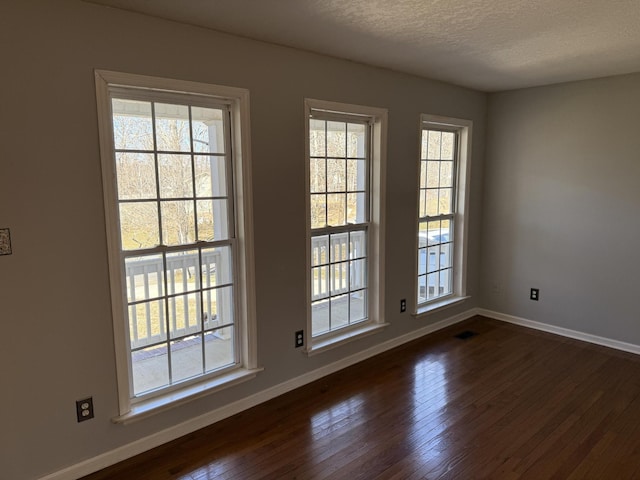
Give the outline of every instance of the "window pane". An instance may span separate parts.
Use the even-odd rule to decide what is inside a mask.
[[[438,215],[438,189],[430,189],[426,191],[426,216],[434,216]]]
[[[359,124],[349,123],[347,126],[347,156],[351,158],[365,158],[366,154],[365,150],[366,146],[365,143],[366,139],[365,134],[366,130],[364,124]]]
[[[436,271],[440,268],[439,263],[439,259],[440,249],[438,245],[428,248],[427,267],[427,272],[430,273]]]
[[[366,193],[348,193],[347,196],[347,222],[352,224],[357,223],[362,223],[366,222]]]
[[[442,241],[452,241],[453,239],[453,232],[452,232],[450,227],[452,224],[450,220],[442,220],[441,225],[441,231]]]
[[[163,201],[161,204],[162,226],[162,240],[164,245],[182,245],[195,242],[194,201]]]
[[[129,306],[129,322],[130,344],[131,348],[140,348],[151,344],[160,342],[166,339],[166,322],[164,300],[153,301],[134,304]]]
[[[340,226],[346,224],[346,214],[345,210],[346,194],[329,194],[327,197],[327,215],[328,225],[333,226]]]
[[[309,134],[310,136],[309,140],[310,148],[310,156],[326,156],[326,139],[325,132],[326,122],[322,120],[310,119],[310,125],[309,123],[310,130]]]
[[[153,247],[159,244],[159,231],[157,205],[155,202],[138,202],[134,203],[121,203],[119,207],[120,215],[121,239],[123,250],[131,250]]]
[[[360,259],[351,261],[349,266],[349,270],[350,290],[356,290],[364,288],[367,286],[367,281],[366,268],[367,264],[366,259]]]
[[[330,266],[331,282],[331,294],[334,295],[344,292],[348,291],[348,262],[340,262]]]
[[[317,301],[311,303],[312,329],[312,335],[315,336],[319,334],[324,333],[329,331],[329,300],[323,300]]]
[[[229,238],[228,211],[228,201],[225,199],[218,199],[214,200],[200,200],[196,201],[197,209],[198,235],[198,240],[205,241],[224,240]]]
[[[330,293],[329,284],[329,266],[323,266],[319,267],[312,268],[311,276],[312,288],[312,299],[315,300],[322,299],[328,297]]]
[[[327,159],[327,192],[346,192],[346,161],[339,159]]]
[[[418,303],[424,303],[427,299],[426,277],[426,275],[423,275],[418,277],[418,290],[417,295],[418,299]]]
[[[440,155],[441,145],[441,132],[437,131],[428,131],[428,160],[438,160],[442,157]]]
[[[349,250],[348,233],[341,233],[337,234],[333,234],[330,236],[331,240],[331,249],[330,256],[331,262],[335,262],[347,260],[349,257]]]
[[[156,346],[137,351],[132,353],[132,367],[134,395],[139,395],[145,392],[169,385],[168,353],[166,344]]]
[[[427,227],[428,245],[433,245],[441,242],[441,221],[431,221],[427,223]]]
[[[189,108],[184,105],[175,105],[171,104],[155,103],[156,129],[157,148],[159,151],[182,152],[187,152],[191,151],[191,144],[189,122]]]
[[[203,296],[204,311],[203,316],[209,323],[205,322],[206,328],[210,328],[233,324],[234,323],[233,308],[233,290],[232,286],[227,286],[204,291]]]
[[[441,296],[450,294],[452,291],[452,285],[451,281],[452,279],[451,275],[452,269],[445,269],[439,272],[440,291],[439,291]]]
[[[452,257],[453,249],[451,243],[445,243],[440,246],[440,268],[452,267]]]
[[[167,301],[170,333],[171,338],[180,337],[200,331],[202,318],[201,311],[200,296],[197,292],[185,295],[180,295],[173,297],[169,297]]]
[[[438,214],[450,214],[453,208],[451,195],[452,195],[452,188],[444,188],[439,190],[439,203]]]
[[[366,160],[347,160],[347,191],[364,191],[366,187]]]
[[[331,317],[330,322],[332,330],[338,328],[348,325],[349,321],[349,302],[348,295],[339,295],[331,298],[330,303],[331,307]]]
[[[440,187],[453,187],[453,162],[447,161],[441,161],[440,164]]]
[[[311,228],[322,228],[326,226],[327,220],[327,204],[326,195],[323,194],[317,195],[311,195]]]
[[[427,164],[429,164],[425,161],[420,161],[420,181],[419,188],[426,188],[427,184]]]
[[[312,266],[322,265],[328,263],[329,246],[329,235],[323,235],[321,236],[316,236],[312,237],[311,241],[312,249],[311,255],[312,261]]]
[[[422,275],[426,274],[427,268],[428,259],[427,250],[426,248],[420,248],[418,251],[418,275]]]
[[[341,122],[327,121],[327,157],[346,157],[346,123]]]
[[[154,199],[157,197],[156,188],[156,177],[154,156],[150,154],[134,153],[116,153],[116,165],[118,192],[118,197],[120,200],[139,199]]]
[[[427,214],[427,205],[426,200],[427,196],[426,189],[424,190],[420,190],[419,193],[419,216],[424,218]]]
[[[196,212],[198,231],[198,240],[203,241],[213,241],[215,237],[214,233],[213,212],[213,202],[209,200],[198,200],[196,203]]]
[[[350,298],[350,314],[349,318],[351,323],[353,323],[361,321],[366,320],[367,316],[367,291],[368,290],[364,289],[351,293]]]
[[[366,236],[366,232],[361,230],[359,231],[354,231],[350,232],[349,236],[350,242],[349,253],[349,257],[353,259],[366,257],[367,253]]]
[[[155,254],[138,257],[130,257],[125,259],[125,268],[127,295],[127,300],[129,303],[147,299],[158,298],[164,295],[164,265],[162,255]]]
[[[223,117],[225,113],[224,110],[199,107],[191,107],[192,120],[193,142],[193,151],[197,152],[216,153],[225,153],[225,137]]]
[[[235,364],[234,339],[234,327],[226,327],[205,333],[205,370],[208,372]]]
[[[151,103],[131,100],[116,99],[112,99],[114,142],[116,149],[139,150],[153,150],[154,146],[151,112]]]
[[[198,335],[171,342],[171,363],[172,383],[178,382],[203,374],[202,345],[202,338]]]
[[[431,188],[435,188],[439,186],[440,176],[439,171],[441,162],[433,161],[428,161],[427,164],[426,183],[426,187]]]
[[[421,136],[421,156],[420,158],[425,161],[428,157],[429,135],[429,131],[427,130],[423,130]]]
[[[232,257],[231,247],[223,246],[224,247],[208,248],[202,249],[201,253],[202,269],[202,282],[203,288],[231,284],[233,280]]]
[[[222,197],[227,196],[226,173],[225,157],[207,156],[198,155],[194,157],[195,171],[195,175],[196,197]]]
[[[198,274],[199,268],[199,259],[198,250],[185,251],[175,252],[166,254],[166,275],[168,284],[167,287],[168,294],[182,293],[183,292],[194,291],[200,288],[200,278]]]
[[[439,296],[439,276],[438,272],[434,272],[427,275],[427,299],[435,298],[435,297]]]
[[[427,222],[423,221],[421,221],[420,223],[419,221],[418,238],[418,244],[419,248],[426,247],[428,243],[428,231]]]
[[[166,155],[158,155],[158,166],[160,193],[160,198],[189,198],[193,197],[193,177],[191,161],[191,157],[187,155]]]
[[[455,136],[455,134],[451,132],[442,132],[442,139],[441,158],[444,160],[453,160]]]
[[[217,303],[218,305],[218,289],[209,289],[207,290],[203,290],[202,295],[203,308],[201,314],[201,325],[204,330],[208,330],[222,326],[221,318],[218,318]]]
[[[311,158],[310,163],[310,190],[312,193],[319,192],[326,192],[326,160],[324,159]]]

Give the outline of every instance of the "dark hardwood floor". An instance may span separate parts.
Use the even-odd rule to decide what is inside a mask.
[[[174,479],[191,480],[220,479],[476,479],[640,479],[640,357],[475,316],[475,318],[393,350],[308,385],[187,436],[85,478],[92,480]],[[453,336],[467,329],[478,334],[463,341]]]

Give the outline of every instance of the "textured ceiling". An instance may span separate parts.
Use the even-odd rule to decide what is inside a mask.
[[[640,71],[640,0],[281,0],[87,0],[96,3],[126,9],[256,39],[316,52],[436,79],[485,91],[497,91]]]

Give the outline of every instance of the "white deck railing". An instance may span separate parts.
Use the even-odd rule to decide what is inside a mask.
[[[131,348],[141,348],[167,339],[167,322],[164,305],[163,291],[160,285],[164,285],[164,264],[161,256],[127,260],[125,269],[129,304],[150,299],[157,299],[155,312],[151,302],[142,303],[145,312],[141,314],[140,309],[130,306],[129,315]],[[202,276],[205,283],[200,287],[199,269],[200,261],[198,253],[186,253],[182,255],[167,255],[166,261],[167,295],[171,296],[176,294],[192,292],[203,287],[203,305],[215,305],[218,313],[223,306],[218,289],[205,290],[217,284],[216,277],[220,273],[222,253],[218,250],[210,251],[203,250],[201,254]],[[188,301],[182,302],[179,313],[176,303],[169,301],[171,310],[169,326],[171,338],[181,337],[218,326],[220,316],[208,311],[203,311],[201,303],[196,301],[195,309],[190,308]]]
[[[325,259],[314,262],[316,266],[326,266],[326,270],[318,269],[312,275],[312,301],[318,300],[349,292],[351,285],[359,285],[366,286],[364,269],[367,260],[356,262],[347,262],[349,260],[366,258],[365,239],[367,234],[363,231],[351,232],[349,241],[349,232],[311,237],[312,259]],[[328,265],[331,253],[331,262],[345,262]]]

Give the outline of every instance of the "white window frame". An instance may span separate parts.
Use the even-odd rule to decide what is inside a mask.
[[[260,370],[257,366],[257,352],[252,219],[249,92],[245,89],[101,70],[96,70],[95,74],[106,225],[119,403],[119,416],[113,419],[117,423],[128,423],[216,391],[254,378]],[[150,96],[185,95],[207,96],[228,107],[230,113],[232,164],[232,175],[234,188],[233,207],[235,226],[234,302],[236,327],[239,331],[237,343],[237,363],[234,368],[224,370],[218,375],[206,374],[201,379],[170,386],[149,397],[134,398],[132,386],[132,371],[127,313],[125,269],[122,256],[115,165],[115,157],[111,101],[112,91],[122,87],[137,89]]]
[[[457,304],[468,298],[467,293],[467,263],[469,216],[472,132],[473,122],[469,120],[436,115],[422,114],[420,118],[419,151],[421,151],[422,135],[423,130],[434,129],[442,129],[456,132],[458,136],[457,148],[455,162],[455,190],[453,224],[454,233],[452,263],[453,267],[452,293],[418,305],[419,241],[420,209],[420,171],[421,153],[418,157],[417,167],[416,204],[416,245],[414,251],[414,293],[415,305],[414,316],[419,317]]]
[[[305,135],[306,229],[306,271],[307,325],[305,339],[306,347],[304,351],[309,355],[313,355],[380,331],[389,324],[384,322],[385,294],[384,256],[385,214],[385,187],[388,111],[382,108],[364,106],[313,99],[304,99]],[[313,111],[321,112],[325,118],[330,118],[333,113],[337,121],[349,121],[349,117],[367,120],[370,124],[369,147],[369,203],[367,269],[367,319],[363,321],[316,336],[312,336],[312,316],[311,312],[312,280],[311,242],[312,236],[311,219],[310,152],[310,119]]]

